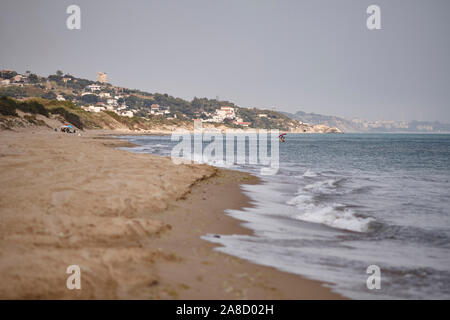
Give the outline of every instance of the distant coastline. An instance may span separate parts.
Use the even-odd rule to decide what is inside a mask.
[[[295,113],[281,112],[290,118],[311,124],[324,124],[331,127],[335,127],[344,132],[351,133],[450,133],[450,124],[445,123],[441,123],[437,121],[407,121],[377,120],[373,121],[355,118],[350,120],[340,117],[312,113],[308,113],[301,111]]]

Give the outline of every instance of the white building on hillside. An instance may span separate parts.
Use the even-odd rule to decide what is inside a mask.
[[[90,85],[88,85],[87,88],[92,92],[96,91],[100,91],[101,90],[101,86],[100,85],[92,84]]]
[[[215,122],[217,123],[222,122],[226,119],[235,119],[236,117],[235,111],[234,108],[227,106],[223,106],[219,109],[217,109],[215,113],[212,117],[213,118],[206,119],[205,122]]]
[[[130,118],[134,116],[134,115],[133,111],[127,110],[129,111],[127,111],[120,113],[120,115],[128,117],[130,117]]]
[[[111,97],[110,93],[106,92],[100,92],[99,95],[99,97],[104,98],[109,98]]]
[[[112,98],[108,98],[110,99],[107,99],[107,104],[113,106],[117,106],[118,104],[117,100]]]
[[[105,107],[99,106],[90,105],[88,106],[83,106],[82,109],[86,110],[84,111],[93,112],[98,112],[105,111],[106,109]]]

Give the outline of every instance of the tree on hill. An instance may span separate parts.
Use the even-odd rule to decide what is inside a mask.
[[[6,79],[10,79],[18,74],[16,73],[18,72],[12,71],[1,71],[0,73],[0,77]]]
[[[97,103],[98,101],[98,96],[94,94],[87,94],[81,97],[81,101],[83,101],[85,103]]]
[[[66,86],[68,88],[74,89],[77,90],[82,90],[87,86],[94,83],[95,82],[86,79],[74,78],[71,80],[67,81]]]
[[[57,97],[57,96],[53,91],[49,91],[45,93],[41,96],[41,97],[45,99],[51,100],[55,100]]]
[[[137,108],[142,106],[142,99],[139,98],[133,95],[130,95],[124,99],[126,104],[127,105],[132,108]]]
[[[26,97],[26,91],[24,87],[14,86],[8,86],[4,87],[0,87],[0,96],[4,96],[16,98],[21,98]]]
[[[31,84],[32,83],[38,83],[39,81],[39,79],[37,75],[32,73],[28,76],[28,79]]]

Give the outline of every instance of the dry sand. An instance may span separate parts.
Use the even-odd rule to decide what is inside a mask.
[[[94,132],[82,133],[82,137],[42,129],[0,132],[0,298],[8,299],[341,299],[320,283],[252,263],[214,251],[214,245],[199,238],[206,233],[228,234],[249,233],[239,222],[225,215],[223,209],[249,206],[248,199],[240,191],[239,185],[243,183],[257,183],[256,178],[246,174],[218,169],[204,165],[175,165],[168,159],[146,154],[134,154],[116,149],[125,142],[101,136]],[[81,290],[67,290],[66,285],[66,267],[75,264],[81,267]]]

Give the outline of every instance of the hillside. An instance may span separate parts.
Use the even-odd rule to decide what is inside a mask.
[[[308,113],[301,111],[299,111],[294,114],[286,112],[281,112],[285,115],[292,119],[298,120],[302,122],[314,125],[320,124],[329,126],[330,127],[335,127],[344,132],[363,132],[365,131],[360,125],[356,124],[349,120],[342,118],[334,116],[323,115],[314,113]]]
[[[325,124],[315,125],[304,124],[282,113],[270,110],[240,107],[231,102],[205,98],[195,98],[189,101],[166,94],[148,92],[115,86],[109,83],[99,82],[78,78],[60,71],[46,77],[39,76],[30,72],[22,75],[10,70],[1,70],[0,75],[0,96],[17,99],[21,101],[29,99],[42,99],[39,103],[51,109],[63,108],[68,112],[75,114],[80,118],[82,128],[114,127],[119,123],[130,130],[146,130],[150,127],[166,125],[172,127],[191,125],[193,120],[203,121],[205,127],[218,127],[238,129],[254,128],[271,129],[277,129],[288,132],[317,133],[330,133],[341,132],[336,128],[329,127]]]
[[[22,101],[7,97],[0,97],[0,130],[8,130],[16,128],[22,128],[43,126],[50,128],[58,128],[64,124],[72,124],[77,130],[96,129],[106,129],[128,131],[140,131],[149,130],[158,131],[164,133],[170,132],[177,128],[181,128],[190,129],[193,125],[185,121],[173,119],[173,120],[160,121],[156,120],[152,121],[137,117],[132,118],[120,116],[113,112],[107,111],[96,113],[88,112],[68,101],[64,101],[48,100],[40,98],[32,98]]]

